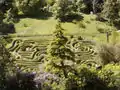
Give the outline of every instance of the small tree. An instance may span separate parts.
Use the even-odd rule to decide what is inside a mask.
[[[70,66],[73,65],[74,58],[74,54],[71,50],[71,49],[66,47],[66,42],[67,44],[68,39],[64,36],[63,31],[64,30],[61,26],[61,24],[57,24],[56,27],[56,29],[54,33],[53,32],[53,37],[54,37],[50,45],[49,46],[48,50],[47,48],[48,57],[47,66],[46,66],[48,70],[52,71],[53,73],[57,73],[62,74],[59,76],[63,75],[66,79],[67,78],[69,70],[71,70],[72,67]]]

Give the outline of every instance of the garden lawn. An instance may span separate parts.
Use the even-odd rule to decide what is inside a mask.
[[[105,34],[98,32],[98,29],[111,30],[115,30],[116,28],[110,26],[103,22],[100,22],[95,20],[96,16],[94,15],[87,15],[83,14],[83,20],[79,21],[75,21],[74,19],[74,23],[72,22],[68,22],[62,23],[62,27],[65,29],[65,34],[69,35],[73,35],[77,36],[75,35],[81,36],[83,37],[92,40],[90,39],[101,42],[106,42],[106,34]],[[56,20],[52,17],[51,17],[47,19],[33,18],[21,18],[19,22],[15,24],[16,31],[15,35],[20,35],[24,36],[29,35],[35,36],[33,35],[45,35],[52,34],[52,33],[55,29],[55,25],[57,24],[57,20]]]

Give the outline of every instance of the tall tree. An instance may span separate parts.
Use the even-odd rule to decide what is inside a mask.
[[[103,18],[109,21],[109,23],[113,23],[119,18],[119,14],[120,2],[119,0],[105,0],[102,13]]]
[[[56,27],[56,29],[54,33],[53,34],[53,39],[47,50],[48,56],[47,67],[46,65],[47,69],[48,69],[53,72],[56,73],[60,73],[58,74],[65,76],[63,77],[67,78],[69,70],[71,70],[72,67],[70,66],[73,65],[74,57],[74,53],[70,50],[72,49],[67,48],[66,44],[68,40],[64,35],[63,30],[64,30],[61,26],[61,24],[57,24]]]
[[[52,10],[55,17],[55,18],[60,20],[61,21],[68,21],[74,19],[76,19],[74,18],[78,15],[77,10],[76,4],[76,0],[56,0],[56,2],[53,6]]]
[[[92,0],[92,7],[93,5],[92,9],[93,7],[93,12],[96,13],[101,12],[103,7],[104,0]]]

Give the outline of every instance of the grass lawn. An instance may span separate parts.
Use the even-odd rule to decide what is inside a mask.
[[[85,15],[85,14],[83,15],[84,17],[82,21],[77,21],[77,23],[68,22],[62,23],[62,27],[65,29],[65,33],[67,34],[74,35],[82,36],[86,38],[92,40],[90,39],[101,42],[106,42],[106,34],[99,33],[98,31],[99,27],[101,30],[101,28],[107,30],[108,28],[108,30],[112,29],[110,30],[115,30],[115,28],[110,26],[103,22],[100,22],[95,20],[96,16],[94,15]],[[18,24],[17,22],[15,25],[16,30],[16,34],[14,35],[33,35],[31,36],[38,35],[43,35],[52,34],[52,33],[55,29],[55,25],[57,24],[57,20],[56,20],[52,17],[51,17],[48,19],[32,18],[21,18]]]

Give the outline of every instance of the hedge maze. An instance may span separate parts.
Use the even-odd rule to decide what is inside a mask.
[[[73,39],[75,40],[71,40],[73,41],[69,44],[70,49],[71,47],[72,49],[75,54],[75,61],[76,59],[77,63],[82,63],[80,64],[84,63],[91,64],[92,63],[97,64],[97,62],[95,60],[96,56],[97,56],[96,43],[92,41],[86,40],[82,39],[84,40]]]
[[[15,61],[16,59],[15,64],[21,68],[23,70],[29,71],[30,70],[39,69],[39,65],[42,64],[42,63],[44,60],[46,53],[46,48],[47,50],[46,46],[48,45],[46,42],[46,45],[41,43],[40,45],[38,42],[36,42],[31,40],[27,40],[17,39],[15,40],[13,40],[13,41],[10,48],[8,48],[8,49],[11,54],[15,59]]]
[[[26,71],[27,71],[27,72],[32,70],[35,71],[39,71],[40,69],[41,66],[42,68],[42,64],[44,61],[47,53],[46,50],[47,52],[47,47],[49,44],[51,40],[39,41],[32,40],[28,39],[30,40],[15,39],[11,44],[10,48],[8,48],[8,49],[11,54],[15,59],[16,60],[15,62],[16,66],[18,66],[21,70]],[[92,42],[84,40],[77,40],[75,41],[69,41],[69,44],[68,42],[67,47],[71,48],[75,54],[75,61],[76,59],[78,63],[85,63],[92,62],[97,63],[93,61],[95,60],[94,59],[97,54],[97,52],[95,50],[95,44],[92,43]]]

